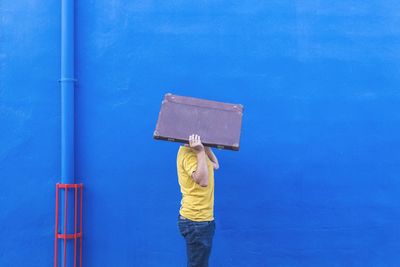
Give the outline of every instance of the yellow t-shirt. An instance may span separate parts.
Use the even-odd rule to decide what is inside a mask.
[[[197,157],[195,152],[189,147],[181,146],[178,152],[177,159],[177,165],[178,181],[181,189],[182,197],[180,212],[181,215],[193,221],[210,221],[214,219],[213,215],[214,201],[214,171],[213,166],[208,157],[206,157],[208,168],[209,179],[207,187],[203,187],[197,184],[191,176],[193,172],[197,170]]]

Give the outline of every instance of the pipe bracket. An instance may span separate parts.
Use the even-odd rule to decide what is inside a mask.
[[[73,78],[62,78],[58,80],[60,83],[63,82],[71,82],[76,83],[77,81],[77,79]]]

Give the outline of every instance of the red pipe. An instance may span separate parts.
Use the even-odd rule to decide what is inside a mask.
[[[58,208],[59,204],[59,184],[56,184],[56,207],[55,218],[56,216],[55,223],[55,239],[54,244],[55,248],[54,261],[54,267],[57,267],[58,255],[58,240],[57,236],[58,232],[58,220],[59,214],[58,216],[59,210]]]
[[[75,195],[74,204],[75,204],[74,211],[74,233],[78,232],[77,231],[77,200],[77,192],[78,188],[76,186],[75,188],[74,197]],[[74,267],[76,267],[76,245],[77,240],[78,239],[74,238]]]
[[[74,239],[73,258],[73,266],[77,267],[77,253],[78,239],[80,239],[79,246],[79,267],[82,267],[82,253],[83,249],[82,245],[83,229],[83,184],[56,184],[56,205],[55,218],[56,216],[55,225],[56,225],[55,232],[55,239],[54,244],[55,248],[54,259],[54,267],[59,267],[58,250],[58,245],[60,238],[63,242],[63,260],[62,264],[65,267],[67,263],[67,252],[66,245],[68,239]],[[73,213],[74,219],[74,228],[73,233],[67,234],[68,211],[68,189],[74,189],[74,203],[73,207],[74,209]],[[65,198],[64,214],[64,218],[63,233],[58,233],[59,228],[60,190],[64,190],[64,194],[60,195]],[[77,218],[79,213],[79,219]]]
[[[65,204],[64,221],[64,267],[66,267],[66,245],[67,237],[66,239],[67,231],[67,221],[68,199],[68,187],[66,187],[65,190]]]
[[[82,267],[82,261],[83,241],[82,234],[83,236],[83,223],[82,225],[83,219],[83,200],[83,184],[81,184],[81,188],[80,192],[81,194],[80,203],[80,235],[81,233],[80,240],[80,267]]]

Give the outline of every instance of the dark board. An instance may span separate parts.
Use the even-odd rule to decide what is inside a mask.
[[[232,104],[189,97],[174,95],[169,93],[164,96],[161,107],[156,127],[153,137],[158,140],[164,140],[168,141],[188,143],[188,137],[192,134],[197,134],[201,136],[202,143],[207,146],[238,151],[240,146],[240,138],[242,123],[243,109],[243,105],[239,104]]]

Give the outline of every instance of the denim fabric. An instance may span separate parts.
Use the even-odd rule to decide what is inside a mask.
[[[186,239],[187,261],[187,267],[207,267],[209,258],[211,252],[212,244],[212,240],[214,235],[215,229],[215,221],[210,221],[198,222],[187,219],[183,219],[179,218],[178,223],[179,228],[182,235]]]

